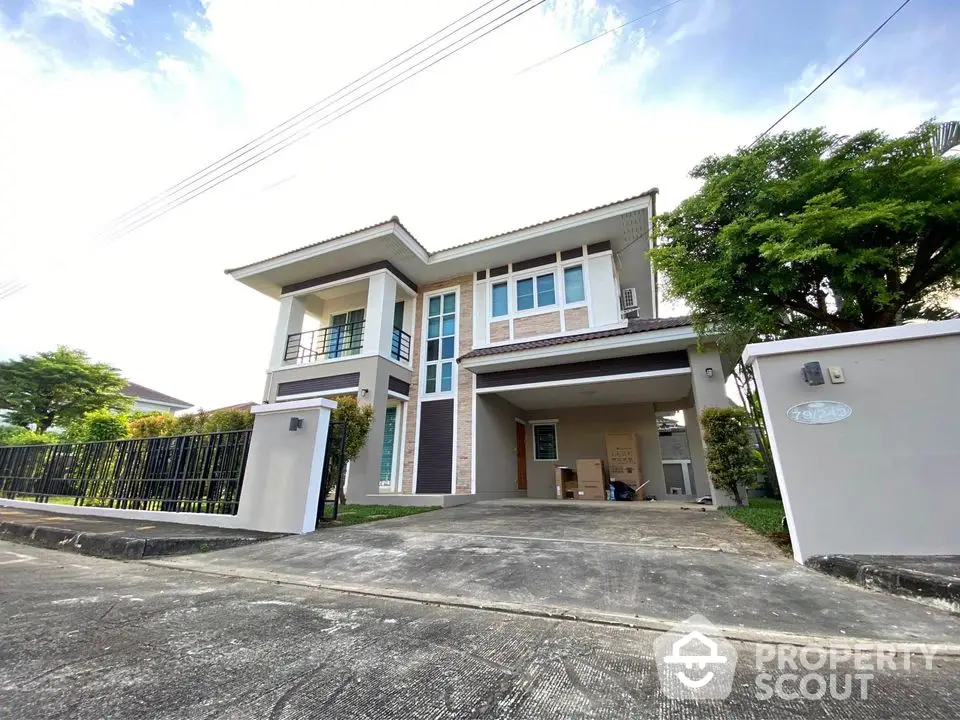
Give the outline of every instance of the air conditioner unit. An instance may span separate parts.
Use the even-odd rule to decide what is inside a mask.
[[[639,309],[636,288],[624,288],[622,291],[624,312],[634,311]]]

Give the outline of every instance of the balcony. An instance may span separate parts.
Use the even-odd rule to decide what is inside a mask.
[[[331,360],[360,354],[363,348],[365,320],[324,327],[310,331],[288,334],[284,358],[284,363],[297,364],[311,363],[327,359]],[[390,355],[392,359],[405,362],[410,360],[411,335],[398,328],[393,328]]]

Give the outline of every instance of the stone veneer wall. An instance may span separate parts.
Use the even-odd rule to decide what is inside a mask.
[[[586,307],[577,307],[579,308],[566,309],[564,320],[566,331],[571,331],[585,329],[589,327],[589,315]]]
[[[509,328],[509,320],[491,322],[489,326],[490,342],[502,342],[510,339]]]
[[[541,335],[559,333],[561,330],[560,311],[553,312],[518,318],[514,319],[514,340]]]
[[[423,305],[425,295],[446,288],[459,287],[459,304],[457,318],[460,341],[457,357],[472,350],[473,275],[466,275],[420,287],[416,301],[414,331],[412,335],[412,378],[410,387],[404,451],[402,493],[413,493],[413,488],[416,441],[423,324]],[[454,461],[457,471],[457,492],[469,492],[471,487],[471,442],[470,437],[472,429],[472,373],[458,366],[457,394],[455,411],[457,415],[457,452]],[[465,481],[463,471],[464,465],[466,469]],[[464,432],[466,432],[466,443],[464,444]]]

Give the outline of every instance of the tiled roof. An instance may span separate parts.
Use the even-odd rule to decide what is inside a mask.
[[[392,222],[400,226],[429,257],[444,251],[475,244],[521,231],[534,228],[561,220],[592,212],[616,205],[659,193],[659,189],[654,187],[637,195],[608,203],[584,210],[578,211],[518,228],[513,229],[475,240],[462,243],[431,252],[427,250],[403,224],[397,216],[393,216],[389,220],[353,230],[267,258],[245,265],[225,270],[227,274],[255,265],[272,260],[310,248],[319,246],[352,235],[386,225]]]
[[[579,215],[589,213],[619,204],[635,200],[650,195],[655,195],[659,193],[659,189],[656,186],[646,191],[637,195],[604,204],[584,210],[578,211],[554,218],[496,234],[479,239],[458,244],[430,254],[436,254],[443,251],[474,244],[537,227]]]
[[[247,402],[228,406],[221,407],[206,411],[206,412],[211,413],[216,412],[222,410],[246,410],[248,411],[258,403],[251,402]]]
[[[129,397],[137,398],[147,402],[153,402],[166,403],[174,405],[180,405],[184,407],[191,407],[192,403],[187,402],[135,383],[129,383],[126,387],[121,390],[121,393]]]
[[[626,327],[586,333],[573,334],[557,337],[506,344],[476,349],[458,358],[458,362],[465,359],[575,343],[604,338],[687,326],[691,324],[690,318],[685,316],[670,318],[646,319],[630,319]]]

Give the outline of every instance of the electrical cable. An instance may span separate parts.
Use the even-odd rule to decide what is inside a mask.
[[[908,5],[911,0],[905,0],[847,56],[838,65],[798,102],[777,119],[773,124],[757,136],[747,149],[751,148],[756,144],[823,86],[887,25],[896,15]]]

